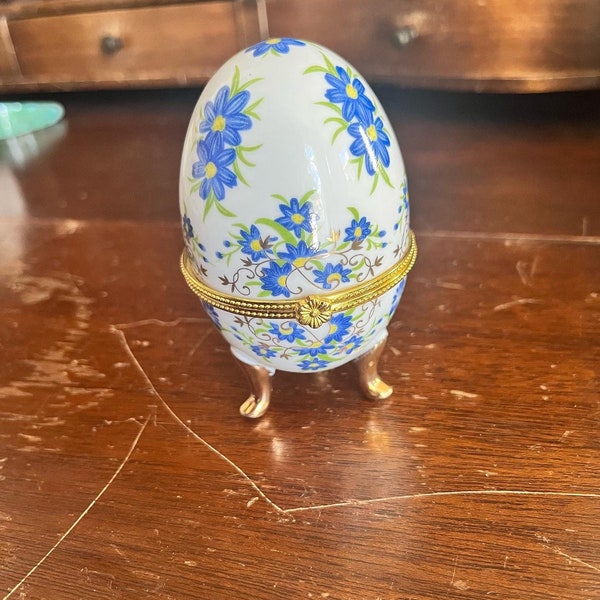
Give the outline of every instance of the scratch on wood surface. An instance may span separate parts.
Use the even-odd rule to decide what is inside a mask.
[[[591,564],[565,552],[559,547],[550,545],[550,541],[548,537],[547,537],[541,533],[536,533],[535,536],[538,540],[544,542],[543,547],[562,557],[566,558],[569,562],[575,562],[593,570],[594,571],[600,573],[600,567]]]
[[[209,318],[184,317],[180,317],[171,321],[166,321],[154,318],[147,319],[126,323],[116,324],[112,326],[118,330],[123,330],[149,325],[154,325],[166,327],[175,327],[183,323],[204,323],[211,322]]]
[[[600,236],[592,235],[539,234],[529,233],[490,232],[438,230],[433,230],[429,231],[419,231],[419,237],[423,239],[428,238],[470,240],[484,242],[493,242],[502,241],[515,244],[537,242],[564,244],[569,244],[600,245]]]
[[[531,304],[540,304],[541,302],[540,300],[531,298],[517,298],[511,301],[501,304],[494,306],[493,311],[497,312],[509,309],[515,306]]]
[[[37,570],[51,555],[85,517],[104,494],[119,475],[131,457],[146,427],[154,415],[151,412],[147,417],[144,423],[140,425],[139,429],[127,453],[113,474],[104,486],[92,500],[85,509],[66,531],[49,550],[28,572],[4,597],[3,600],[10,598]]]
[[[566,558],[570,561],[572,561],[587,567],[599,573],[600,573],[600,567],[597,567],[576,557],[575,557],[564,552],[558,547],[553,547],[545,546],[558,555]]]
[[[170,416],[193,437],[235,470],[256,492],[266,503],[279,513],[283,515],[287,512],[280,507],[266,495],[258,485],[247,475],[243,469],[198,434],[185,423],[172,409],[159,393],[141,365],[131,348],[123,331],[120,329],[121,325],[113,325],[110,330],[118,336],[125,351],[126,351],[134,365],[145,380],[149,390],[161,403]],[[128,328],[127,323],[124,328]]]
[[[477,398],[479,395],[475,393],[467,392],[460,390],[452,389],[454,390],[449,390],[449,393],[459,398],[468,398],[470,399]]]
[[[458,496],[478,496],[513,495],[537,497],[584,498],[592,498],[596,499],[600,498],[600,493],[555,492],[547,491],[541,491],[481,489],[482,490],[463,490],[432,492],[401,495],[360,500],[350,500],[334,503],[286,509],[283,512],[287,514],[309,511],[333,508],[354,507],[387,502]]]
[[[522,284],[529,287],[533,287],[533,278],[536,272],[538,264],[540,259],[539,255],[536,255],[531,263],[521,260],[516,262],[516,269]]]

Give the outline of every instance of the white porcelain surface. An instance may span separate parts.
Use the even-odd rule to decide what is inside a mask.
[[[245,298],[282,300],[329,293],[362,284],[392,267],[406,251],[409,241],[409,208],[404,165],[393,130],[376,96],[356,70],[336,54],[313,43],[286,38],[266,41],[233,56],[210,80],[195,107],[185,140],[180,175],[180,202],[185,242],[203,282],[216,290]],[[385,329],[399,301],[405,280],[400,285],[369,304],[336,316],[316,330],[294,322],[241,317],[205,305],[208,313],[239,356],[248,362],[291,371],[322,370],[338,366],[360,355],[387,333]]]

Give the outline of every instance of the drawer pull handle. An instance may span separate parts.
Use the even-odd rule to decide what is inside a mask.
[[[123,41],[119,36],[106,35],[101,38],[100,43],[100,49],[102,53],[107,56],[113,55],[120,51],[124,47]]]
[[[394,31],[393,36],[394,41],[398,47],[404,47],[411,43],[418,36],[418,32],[414,28],[410,26],[401,27]]]

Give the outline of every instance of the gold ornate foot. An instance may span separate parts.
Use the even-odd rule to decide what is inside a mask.
[[[271,390],[271,373],[264,367],[257,365],[251,365],[234,356],[235,360],[246,375],[251,387],[251,394],[247,399],[240,407],[240,414],[245,417],[252,418],[257,418],[263,415],[269,406]]]
[[[361,389],[364,395],[370,399],[387,399],[392,393],[394,389],[380,379],[377,368],[380,357],[385,347],[386,341],[386,337],[377,343],[369,350],[355,361],[358,371]]]

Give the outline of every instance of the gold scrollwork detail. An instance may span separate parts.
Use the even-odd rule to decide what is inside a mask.
[[[243,316],[273,319],[295,319],[301,324],[313,328],[317,328],[329,321],[333,314],[350,310],[373,300],[396,286],[408,273],[416,261],[417,249],[414,233],[410,230],[409,246],[403,257],[387,271],[359,285],[328,294],[306,296],[301,299],[273,301],[244,298],[217,291],[202,282],[193,265],[193,261],[185,249],[181,256],[180,267],[183,275],[190,289],[204,301],[216,308]]]

